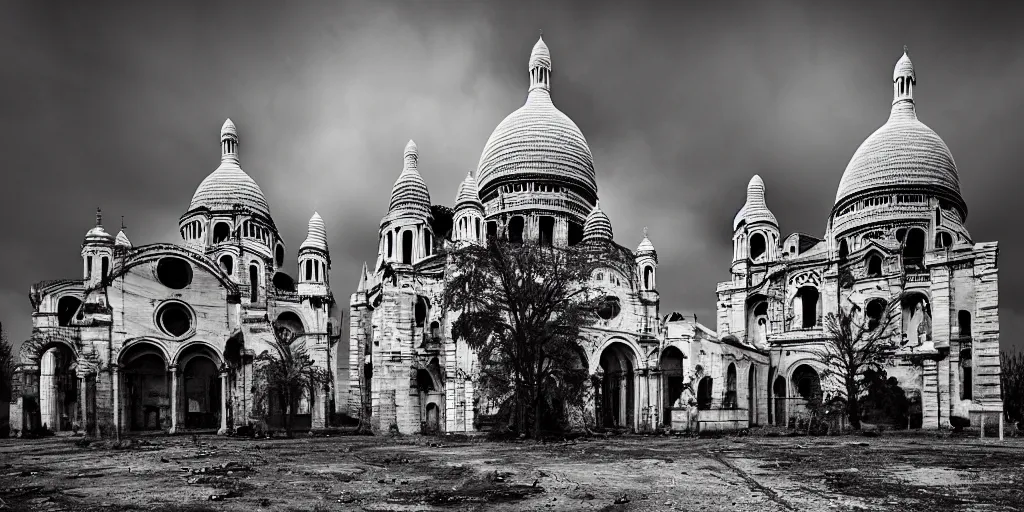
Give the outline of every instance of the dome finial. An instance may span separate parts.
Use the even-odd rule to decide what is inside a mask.
[[[529,70],[531,81],[530,90],[539,89],[550,90],[550,79],[552,67],[549,50],[541,35],[535,44],[531,53],[529,64]]]
[[[912,105],[914,101],[913,94],[913,90],[916,86],[916,75],[913,64],[908,55],[908,48],[904,44],[904,53],[896,64],[893,74],[893,100],[894,110],[897,103],[908,102]]]
[[[227,118],[222,126],[220,140],[222,151],[222,161],[238,162],[238,139],[236,126],[230,118]]]
[[[96,226],[98,227],[102,227],[102,214],[101,210],[98,206],[96,212]]]
[[[648,236],[648,227],[645,226],[643,229],[644,238],[647,238]]]

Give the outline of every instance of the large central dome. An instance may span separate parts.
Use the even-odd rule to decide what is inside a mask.
[[[534,47],[530,61],[531,87],[525,104],[505,118],[495,129],[486,143],[478,165],[477,179],[482,197],[501,184],[528,181],[547,181],[561,183],[573,189],[591,203],[596,202],[597,188],[593,158],[585,138],[575,123],[553,105],[550,94],[550,52],[541,38]]]
[[[894,69],[894,98],[889,120],[865,140],[854,154],[841,179],[836,197],[835,208],[841,208],[843,204],[876,190],[897,188],[913,189],[917,191],[930,191],[954,204],[962,213],[966,213],[966,207],[961,195],[957,169],[950,151],[944,142],[936,133],[917,118],[912,90],[916,87],[916,76],[908,56],[904,54]]]
[[[273,226],[269,205],[263,192],[253,178],[243,171],[239,165],[237,149],[237,133],[234,123],[229,119],[224,122],[221,132],[222,158],[220,166],[203,180],[197,188],[188,208],[189,212],[201,208],[205,208],[211,211],[231,211],[237,204],[264,218]]]

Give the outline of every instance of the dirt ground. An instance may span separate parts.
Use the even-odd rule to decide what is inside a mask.
[[[33,440],[0,439],[0,510],[155,510],[186,511],[223,510],[250,512],[264,510],[462,511],[579,510],[621,511],[716,510],[765,511],[788,510],[1017,510],[1024,506],[1024,439],[995,440],[918,434],[879,436],[791,437],[735,436],[710,439],[669,436],[622,436],[549,443],[487,441],[481,438],[344,436],[263,440],[206,436],[146,436],[117,444],[62,437]]]

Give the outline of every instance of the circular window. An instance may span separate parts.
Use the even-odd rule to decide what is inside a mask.
[[[174,337],[181,337],[188,333],[192,327],[192,315],[188,308],[180,303],[172,302],[166,304],[161,307],[157,314],[157,323],[161,330],[167,334]]]
[[[182,289],[186,287],[191,283],[193,275],[191,265],[183,259],[175,257],[166,257],[159,260],[155,271],[160,282],[169,288],[176,289]]]
[[[601,303],[597,308],[597,313],[599,317],[605,320],[609,320],[618,316],[621,311],[621,305],[619,299],[613,296],[609,296],[602,299]]]

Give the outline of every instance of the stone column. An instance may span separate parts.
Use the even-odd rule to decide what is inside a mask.
[[[121,430],[121,421],[120,390],[120,380],[119,365],[112,365],[113,407],[114,433],[119,434]]]
[[[228,371],[220,371],[221,385],[221,410],[220,427],[217,433],[218,435],[222,435],[226,434],[228,430],[227,425],[227,395],[229,391],[228,386]]]
[[[79,389],[79,398],[80,412],[81,416],[79,421],[82,431],[87,434],[88,432],[88,416],[87,393],[87,381],[85,373],[78,375]]]
[[[178,369],[177,365],[170,365],[169,370],[171,373],[170,398],[170,404],[171,426],[168,433],[173,434],[177,433],[178,429],[178,417],[179,413],[178,392],[179,385],[178,378]]]

